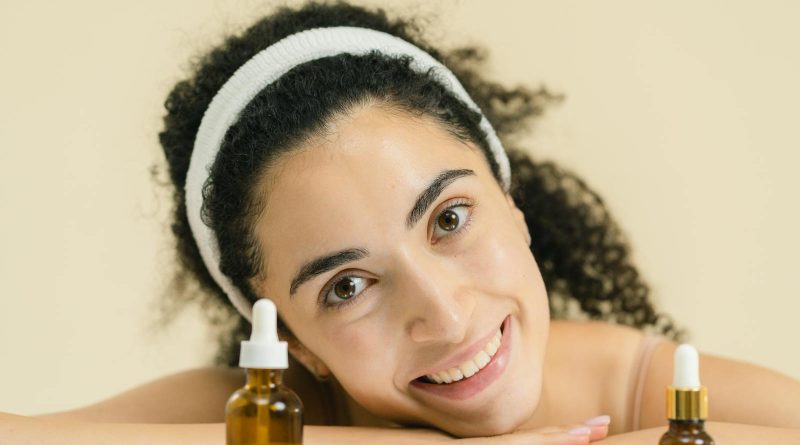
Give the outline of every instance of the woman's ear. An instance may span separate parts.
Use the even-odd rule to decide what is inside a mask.
[[[526,222],[524,213],[518,208],[512,197],[508,192],[505,195],[509,206],[512,212],[514,219],[515,224],[525,238],[526,241],[529,246],[531,245],[532,241],[529,229]]]
[[[289,353],[320,381],[328,380],[332,376],[330,369],[313,353],[309,350],[292,334],[282,329],[278,333],[280,341],[286,341]]]

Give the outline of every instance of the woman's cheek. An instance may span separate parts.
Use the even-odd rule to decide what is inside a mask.
[[[385,342],[381,343],[380,338],[386,338],[384,333],[377,330],[372,323],[362,323],[356,322],[346,326],[342,326],[330,334],[335,341],[331,342],[328,355],[329,359],[335,363],[334,367],[340,369],[340,373],[353,376],[374,374],[380,371],[387,362],[389,352]]]
[[[330,355],[333,364],[332,369],[338,380],[350,396],[363,407],[375,415],[390,419],[403,417],[407,408],[403,408],[403,402],[397,399],[398,393],[394,386],[395,371],[399,365],[394,346],[386,340],[393,337],[390,333],[382,332],[380,326],[356,323],[338,331],[339,338],[335,344],[335,352]]]
[[[471,243],[462,253],[466,273],[480,281],[476,285],[482,289],[485,285],[487,291],[491,293],[512,293],[519,289],[519,281],[526,275],[525,268],[530,266],[530,258],[526,259],[524,254],[530,255],[528,248],[510,233],[509,228],[502,225],[495,225],[492,230],[486,230],[486,223],[473,233]]]

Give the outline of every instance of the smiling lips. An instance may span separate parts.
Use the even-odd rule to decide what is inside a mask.
[[[434,368],[436,370],[427,372],[417,379],[425,381],[426,377],[431,381],[435,381],[432,376],[438,375],[441,381],[448,383],[453,381],[455,377],[451,376],[448,382],[446,376],[450,374],[449,371],[457,369],[462,373],[462,377],[467,374],[471,375],[486,365],[491,358],[496,352],[496,347],[490,355],[486,350],[492,350],[490,344],[494,343],[494,339],[498,334],[502,334],[502,329],[509,317],[508,315],[501,326],[488,334],[474,343],[468,348],[456,354]],[[479,369],[472,371],[469,363],[473,361],[477,362],[471,366],[475,366]],[[487,357],[483,358],[481,354],[482,350]],[[466,364],[465,369],[461,369],[461,364]]]
[[[431,381],[438,383],[449,383],[470,377],[486,366],[499,348],[502,334],[500,328],[497,328],[495,333],[491,340],[479,351],[471,358],[455,367],[450,368],[439,372],[425,375],[425,377]]]
[[[454,379],[448,373],[456,367],[447,368],[443,371],[425,375],[410,382],[410,386],[415,391],[420,391],[444,398],[459,400],[466,399],[480,392],[501,376],[508,364],[511,339],[510,334],[510,315],[505,318],[501,330],[502,334],[499,346],[486,364],[481,368],[466,378],[462,370],[462,379]],[[457,360],[464,356],[473,357],[483,351],[480,347],[491,347],[486,343],[494,342],[495,333],[491,333],[486,338],[452,359],[449,363]],[[450,379],[450,383],[443,379],[440,383],[428,382],[427,375],[442,377],[445,371]]]

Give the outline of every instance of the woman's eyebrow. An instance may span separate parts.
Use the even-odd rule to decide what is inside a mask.
[[[370,253],[364,248],[350,248],[321,256],[308,262],[300,268],[290,285],[290,299],[293,297],[298,287],[308,281],[321,274],[336,268],[343,264],[367,257]],[[430,206],[447,186],[459,178],[465,176],[475,175],[474,171],[469,169],[444,170],[434,178],[424,190],[420,193],[407,217],[406,226],[409,231],[426,212]]]
[[[446,170],[440,173],[437,177],[432,180],[426,189],[421,192],[408,215],[406,225],[409,230],[413,227],[420,218],[424,215],[428,208],[438,197],[445,188],[452,182],[461,177],[471,175],[475,175],[474,171],[470,169],[457,169],[453,170]]]

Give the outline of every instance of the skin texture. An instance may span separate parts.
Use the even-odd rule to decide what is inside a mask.
[[[253,284],[261,295],[273,299],[283,320],[296,336],[291,352],[317,373],[332,372],[348,393],[362,406],[381,417],[405,424],[432,425],[460,436],[496,434],[515,430],[533,415],[540,397],[545,346],[549,330],[549,313],[545,286],[528,245],[528,232],[523,216],[493,178],[485,159],[477,148],[461,141],[430,120],[369,103],[333,121],[324,135],[313,138],[267,173],[263,189],[267,204],[256,229],[264,250],[266,278]],[[458,402],[413,392],[409,382],[498,328],[510,313],[512,346],[508,367],[499,380],[475,396]],[[290,283],[303,264],[318,256],[350,248],[365,248],[371,255],[338,267],[301,285],[290,299]],[[469,169],[475,173],[450,182],[413,228],[407,229],[406,218],[421,191],[444,169]],[[316,304],[323,287],[344,276],[354,276],[360,293],[344,309],[324,311]],[[447,231],[436,221],[445,208],[454,203],[471,205],[454,209],[460,220],[456,229]],[[336,304],[344,300],[329,292],[326,301]]]

